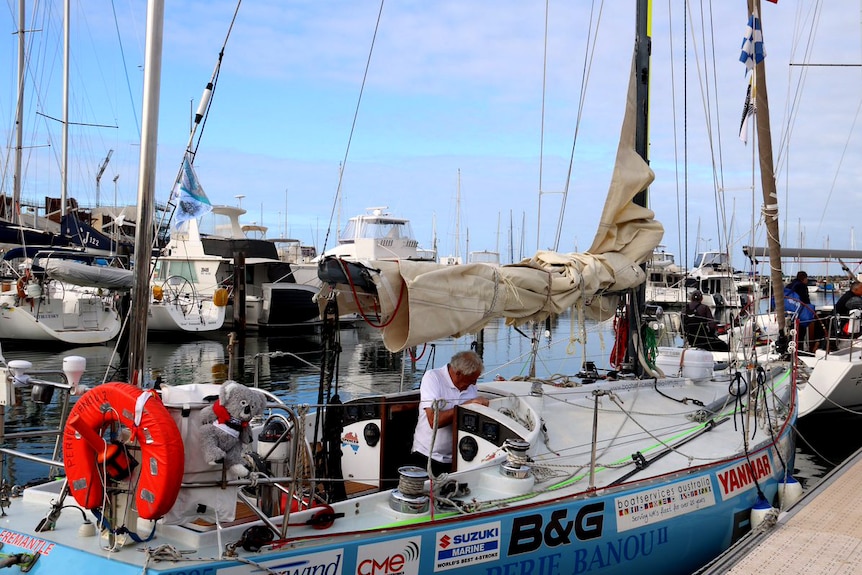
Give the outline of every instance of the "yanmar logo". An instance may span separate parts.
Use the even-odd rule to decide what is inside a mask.
[[[761,456],[748,462],[744,462],[732,468],[717,474],[720,485],[720,489],[723,499],[735,496],[753,487],[756,481],[772,475],[773,472],[768,453]]]

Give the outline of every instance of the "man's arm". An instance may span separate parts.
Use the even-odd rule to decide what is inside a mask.
[[[845,316],[849,314],[849,311],[846,306],[853,292],[847,292],[841,296],[834,306],[834,310],[837,315],[841,316]]]
[[[445,410],[440,410],[437,417],[438,421],[438,428],[445,427],[451,425],[454,421],[456,410],[456,408]],[[487,398],[478,397],[464,402],[460,405],[465,405],[473,403],[488,406],[489,402]],[[434,422],[434,408],[425,408],[425,412],[429,425],[433,430]]]
[[[700,317],[704,318],[705,322],[705,329],[707,330],[707,334],[710,335],[715,333],[717,327],[717,323],[709,307],[705,304],[700,304],[697,312]]]

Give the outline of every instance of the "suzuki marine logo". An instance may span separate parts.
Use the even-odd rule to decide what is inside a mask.
[[[470,565],[494,561],[500,557],[501,527],[501,521],[497,521],[461,528],[456,528],[437,533],[434,566],[436,572],[453,569],[463,569]]]

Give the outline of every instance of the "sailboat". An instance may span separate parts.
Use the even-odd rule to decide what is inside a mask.
[[[154,260],[152,284],[152,297],[149,309],[148,329],[153,332],[207,332],[221,329],[225,321],[228,294],[218,275],[218,268],[232,261],[218,254],[206,253],[200,234],[197,220],[193,218],[182,224],[181,229],[174,229],[166,246]]]
[[[131,288],[133,277],[127,263],[118,258],[111,258],[93,255],[80,250],[56,248],[52,249],[19,247],[7,251],[0,260],[0,341],[40,341],[73,345],[98,344],[113,340],[120,332],[122,321],[119,305],[120,298]]]
[[[645,97],[648,74],[645,2],[638,4],[639,50],[633,59],[617,160],[598,233],[588,253],[538,252],[532,259],[513,266],[444,266],[432,262],[376,261],[361,269],[347,266],[371,282],[358,288],[350,275],[324,292],[324,357],[317,411],[270,400],[256,445],[257,464],[254,478],[237,478],[216,467],[205,476],[175,473],[199,450],[180,430],[216,390],[204,383],[158,396],[152,391],[115,383],[101,384],[77,399],[79,436],[67,426],[63,443],[85,457],[90,476],[24,488],[2,522],[3,551],[11,562],[33,572],[108,572],[115,574],[268,573],[339,575],[343,573],[689,573],[734,542],[778,495],[780,483],[789,480],[794,456],[793,426],[796,420],[793,364],[788,361],[716,375],[679,365],[684,373],[663,376],[643,354],[640,321],[631,333],[630,368],[600,378],[596,373],[557,386],[540,380],[493,380],[477,385],[488,403],[459,406],[453,426],[455,470],[437,477],[428,469],[407,465],[412,427],[418,416],[418,390],[341,402],[332,394],[331,382],[337,367],[337,318],[353,299],[352,289],[364,289],[375,299],[384,324],[383,340],[391,351],[450,335],[474,331],[498,316],[515,325],[577,308],[605,317],[621,308],[634,320],[638,305],[633,291],[645,282],[642,267],[663,235],[651,210],[632,202],[654,179],[649,166],[635,149],[639,93]],[[146,70],[147,110],[157,109],[162,6],[160,0],[150,0]],[[132,331],[130,369],[133,384],[142,382],[146,329]],[[129,478],[103,476],[97,459],[123,472],[122,460],[103,456],[108,453],[138,458]],[[142,169],[139,198],[143,220],[151,210],[152,178]],[[155,126],[145,119],[141,164],[155,152]],[[80,361],[69,361],[61,391],[76,391]],[[8,365],[5,392],[13,382],[27,383],[26,365]],[[133,309],[146,310],[148,288],[133,291]],[[118,432],[119,444],[102,438],[102,422]],[[137,226],[139,236],[152,229],[149,221]],[[73,496],[81,509],[69,509]],[[162,517],[181,517],[174,525]],[[57,455],[47,465],[61,466]]]
[[[119,335],[122,320],[117,303],[131,285],[131,274],[127,263],[116,257],[116,244],[80,218],[77,202],[66,198],[68,167],[68,67],[68,25],[66,27],[65,73],[61,199],[45,198],[45,218],[39,216],[35,205],[31,221],[25,222],[21,212],[22,155],[24,122],[25,38],[26,33],[24,7],[22,1],[18,8],[18,90],[17,94],[13,188],[11,199],[0,193],[0,282],[4,288],[0,295],[0,339],[7,341],[41,341],[75,345],[104,343]]]

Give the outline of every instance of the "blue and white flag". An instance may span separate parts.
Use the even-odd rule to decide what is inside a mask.
[[[177,205],[174,217],[174,227],[178,228],[183,222],[203,216],[212,210],[212,206],[204,192],[198,180],[187,154],[184,159],[180,179],[176,182],[173,192],[173,198]]]
[[[761,63],[766,55],[763,43],[761,24],[757,11],[750,16],[742,44],[739,60],[746,65],[746,74],[755,67],[755,65]]]

